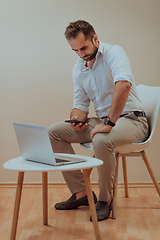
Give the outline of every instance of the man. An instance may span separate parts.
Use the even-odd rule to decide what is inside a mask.
[[[99,183],[99,193],[98,202],[94,193],[93,193],[96,206],[96,211],[99,222],[108,218],[112,209],[112,200],[111,191],[113,187],[113,183],[115,172],[115,147],[134,142],[142,142],[148,137],[148,123],[141,103],[137,94],[135,82],[131,70],[129,61],[124,51],[121,47],[99,42],[98,38],[93,27],[88,22],[81,20],[78,21],[70,23],[65,32],[65,36],[73,51],[77,53],[79,57],[73,69],[74,96],[73,103],[73,108],[70,115],[70,119],[84,121],[86,124],[78,123],[80,124],[62,122],[51,125],[48,130],[54,152],[67,153],[75,154],[70,143],[80,143],[92,141],[95,155],[95,157],[100,159],[104,162],[102,166],[98,167]],[[76,208],[83,205],[88,205],[83,175],[81,171],[74,171],[72,172],[63,172],[63,175],[70,190],[73,195],[67,201],[55,204],[55,208],[61,210],[67,210]],[[88,118],[90,101],[93,101],[97,117],[92,118]]]

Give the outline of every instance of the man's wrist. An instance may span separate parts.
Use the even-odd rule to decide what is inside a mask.
[[[115,123],[111,121],[109,117],[108,116],[103,119],[103,123],[106,125],[108,125],[112,127],[116,126],[115,125]]]

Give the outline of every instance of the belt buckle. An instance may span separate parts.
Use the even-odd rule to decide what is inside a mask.
[[[135,116],[138,117],[146,117],[146,115],[144,111],[134,111]]]
[[[139,111],[134,111],[135,116],[137,117],[141,114],[140,113]]]

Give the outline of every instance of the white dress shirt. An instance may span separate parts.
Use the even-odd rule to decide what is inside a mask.
[[[123,114],[127,113],[131,111],[143,111],[143,107],[141,102],[137,94],[135,82],[132,73],[129,60],[126,54],[123,49],[119,46],[100,42],[98,50],[94,64],[92,69],[86,67],[86,63],[83,59],[79,57],[74,67],[73,72],[74,94],[73,104],[73,108],[79,109],[89,114],[89,109],[90,101],[94,102],[94,106],[96,113],[100,118],[108,115],[110,110],[113,93],[116,81],[127,81],[132,84],[128,99],[122,113]]]

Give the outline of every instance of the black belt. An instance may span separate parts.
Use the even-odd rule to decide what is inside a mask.
[[[133,113],[134,113],[136,117],[146,117],[146,115],[144,111],[133,111]],[[125,116],[126,115],[130,113],[128,113],[120,115],[120,118]]]

